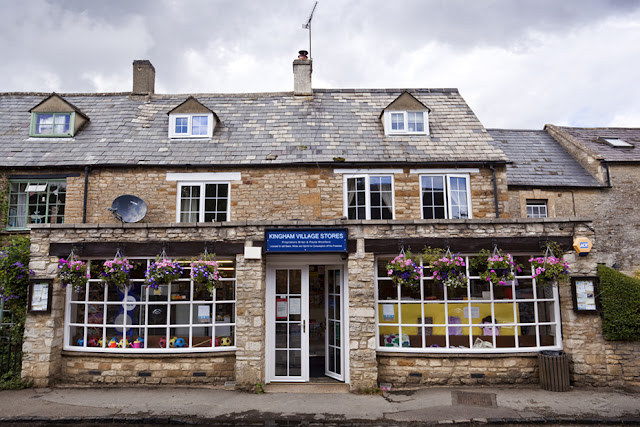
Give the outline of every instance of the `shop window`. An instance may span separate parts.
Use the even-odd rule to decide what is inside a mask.
[[[189,276],[189,262],[183,263],[184,273],[179,280],[153,290],[144,284],[144,272],[151,260],[133,260],[132,285],[125,290],[101,283],[102,260],[90,260],[88,268],[92,278],[80,293],[67,287],[65,334],[65,349],[86,351],[140,353],[222,351],[235,349],[236,304],[235,293],[235,264],[233,260],[218,259],[223,285],[212,294],[194,285]]]
[[[179,201],[177,222],[223,222],[229,220],[229,182],[209,182],[207,183],[179,183],[178,187]]]
[[[393,177],[390,175],[382,175],[378,176],[370,175],[345,175],[344,179],[345,189],[345,215],[349,219],[359,219],[363,220],[376,219],[393,219],[394,215],[393,184]]]
[[[7,221],[7,229],[26,229],[30,224],[49,223],[64,223],[65,204],[66,196],[66,180],[12,180],[9,184],[9,206]]]
[[[430,278],[432,274],[426,273],[419,286],[413,289],[394,284],[387,275],[385,266],[394,257],[378,257],[377,262],[376,286],[377,332],[378,350],[383,351],[467,353],[473,352],[491,353],[536,351],[542,349],[559,349],[561,345],[558,296],[556,288],[540,286],[531,276],[532,271],[523,271],[505,286],[493,286],[485,281],[481,281],[477,272],[471,270],[466,288],[445,288]],[[515,257],[519,264],[528,265],[529,256]]]
[[[422,219],[462,219],[471,218],[471,203],[470,198],[469,177],[465,175],[420,175],[421,192],[422,214]]]
[[[547,200],[537,200],[527,199],[526,203],[527,217],[530,218],[546,218],[548,215]]]

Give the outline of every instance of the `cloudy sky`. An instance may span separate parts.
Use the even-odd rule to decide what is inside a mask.
[[[312,22],[313,87],[320,88],[374,88],[457,87],[486,127],[541,129],[546,122],[560,125],[640,127],[640,0],[320,0]],[[0,53],[0,92],[29,91],[84,92],[130,92],[133,59],[149,59],[156,67],[156,93],[291,91],[293,86],[292,63],[300,49],[308,49],[308,31],[302,29],[315,0],[91,0],[24,0],[0,2]]]

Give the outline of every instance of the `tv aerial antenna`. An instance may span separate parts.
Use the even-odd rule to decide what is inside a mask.
[[[318,1],[316,1],[313,7],[306,23],[302,25],[303,30],[304,29],[308,29],[309,31],[309,58],[312,59],[311,50],[311,23],[313,16],[315,10],[318,4]]]

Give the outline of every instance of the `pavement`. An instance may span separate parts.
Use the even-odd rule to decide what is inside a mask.
[[[505,425],[603,425],[640,425],[640,393],[620,390],[596,388],[584,389],[573,388],[567,392],[544,391],[534,385],[514,387],[431,387],[413,391],[393,391],[378,395],[362,395],[346,393],[313,394],[309,393],[272,393],[256,394],[221,389],[164,387],[108,388],[48,388],[0,391],[0,425],[43,425],[51,423],[70,425],[176,424],[241,426],[413,426],[450,424],[465,425],[500,424]]]

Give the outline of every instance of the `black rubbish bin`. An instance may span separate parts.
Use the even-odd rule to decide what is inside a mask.
[[[539,374],[541,388],[550,391],[559,392],[569,391],[570,387],[569,382],[569,359],[567,354],[562,351],[543,351],[538,354]]]

